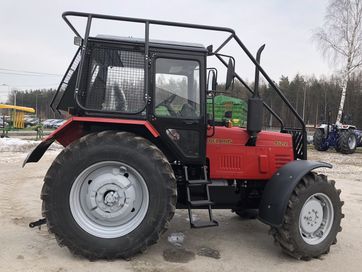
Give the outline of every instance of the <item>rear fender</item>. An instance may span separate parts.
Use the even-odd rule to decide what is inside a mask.
[[[304,176],[314,169],[322,167],[332,168],[332,165],[327,163],[314,161],[301,160],[297,160],[287,164],[280,168],[266,184],[260,204],[258,219],[267,224],[275,227],[279,227],[282,225],[285,212],[287,208],[288,202],[295,187]]]
[[[23,164],[23,168],[26,163],[33,162],[38,162],[52,143],[57,140],[61,145],[65,147],[74,141],[82,137],[88,133],[88,131],[84,126],[105,124],[110,125],[116,125],[115,129],[119,128],[119,125],[128,126],[144,127],[151,135],[155,138],[159,137],[159,133],[148,121],[142,120],[115,119],[107,118],[84,117],[72,117],[65,123],[60,127],[54,131],[45,139],[29,153]]]

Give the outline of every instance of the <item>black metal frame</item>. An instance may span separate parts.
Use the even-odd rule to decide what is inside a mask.
[[[60,91],[63,83],[68,75],[69,72],[74,72],[71,69],[73,65],[73,63],[77,57],[81,48],[79,47],[76,52],[65,73],[57,90],[52,99],[50,103],[50,108],[54,111],[52,112],[56,112],[60,114],[62,114],[61,113],[58,108],[57,108],[60,102],[59,102],[56,107],[54,104],[58,94]]]
[[[307,150],[306,133],[305,123],[302,118],[294,108],[282,92],[259,64],[250,51],[249,51],[236,34],[234,30],[230,28],[193,24],[146,19],[107,15],[86,13],[81,12],[67,11],[62,14],[63,19],[75,34],[78,38],[82,39],[82,43],[81,47],[82,51],[82,56],[79,67],[74,96],[77,104],[82,110],[91,111],[88,109],[84,108],[78,100],[78,93],[80,92],[80,88],[82,73],[86,50],[92,22],[93,19],[99,19],[106,20],[130,22],[143,24],[145,29],[144,43],[145,57],[145,67],[144,86],[148,89],[149,75],[148,67],[149,63],[149,50],[150,42],[149,38],[150,30],[150,25],[168,26],[222,32],[231,34],[227,38],[214,52],[208,55],[215,55],[227,68],[227,62],[222,58],[222,54],[218,53],[231,41],[234,40],[244,52],[254,65],[256,69],[261,73],[269,84],[275,91],[291,111],[302,127],[298,129],[302,133],[303,137],[302,142],[302,151],[300,154],[296,154],[296,158],[306,159]],[[86,30],[83,38],[79,33],[67,17],[82,17],[87,19]],[[285,129],[283,121],[277,113],[276,113],[264,102],[265,107],[280,123],[282,132],[292,133],[295,129]],[[253,94],[254,92],[242,79],[236,72],[235,76],[247,90]],[[98,112],[95,110],[91,110],[93,112]],[[146,89],[146,94],[149,94]]]

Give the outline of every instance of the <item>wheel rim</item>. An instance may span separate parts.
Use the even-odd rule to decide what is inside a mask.
[[[348,139],[348,145],[350,150],[351,148],[351,150],[355,148],[356,144],[356,137],[355,139],[354,135],[351,135]]]
[[[304,204],[300,214],[299,221],[299,229],[301,236],[306,243],[311,245],[315,245],[321,243],[328,235],[330,233],[334,218],[334,210],[330,198],[326,195],[322,193],[316,193],[309,197],[308,199]]]
[[[114,238],[123,236],[131,232],[140,225],[147,212],[149,203],[149,195],[146,183],[138,171],[124,163],[113,161],[105,161],[91,165],[80,174],[73,183],[70,193],[69,199],[70,209],[74,219],[81,228],[92,235],[102,238]]]

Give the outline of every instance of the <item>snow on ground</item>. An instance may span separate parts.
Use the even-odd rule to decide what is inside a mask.
[[[0,152],[28,152],[30,151],[38,145],[41,141],[27,140],[25,140],[17,138],[0,138]],[[57,150],[62,149],[60,145],[54,142],[50,148],[52,150]]]

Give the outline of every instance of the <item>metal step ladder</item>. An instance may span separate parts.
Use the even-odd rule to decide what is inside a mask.
[[[209,227],[218,226],[218,222],[213,219],[212,210],[212,206],[214,203],[210,199],[209,186],[210,182],[207,177],[207,166],[202,166],[204,179],[194,180],[189,180],[188,170],[187,166],[184,166],[184,171],[186,183],[187,195],[188,209],[189,217],[191,228],[202,228]],[[194,220],[193,217],[192,209],[198,207],[206,207],[206,205],[208,209],[209,221],[198,220]],[[190,189],[194,187],[200,187],[204,189],[205,195],[205,199],[199,200],[192,200],[192,189]]]

